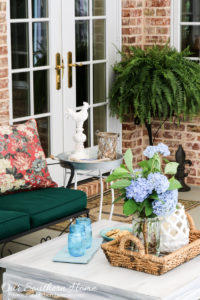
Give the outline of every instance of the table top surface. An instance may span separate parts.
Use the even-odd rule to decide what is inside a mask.
[[[71,156],[72,152],[65,152],[61,153],[56,156],[58,160],[69,162],[73,165],[75,169],[84,170],[112,170],[119,166],[122,162],[123,161],[123,157],[122,154],[118,153],[116,159],[110,160],[99,160],[97,159],[98,147],[96,146],[94,147],[93,147],[85,149],[86,153],[89,155],[90,159],[88,160],[79,161],[75,161],[70,159],[70,154]]]
[[[99,290],[103,290],[104,292],[119,295],[124,299],[171,299],[173,300],[192,299],[178,296],[183,295],[197,286],[199,289],[199,298],[191,298],[194,299],[200,299],[200,256],[199,256],[161,276],[156,276],[123,268],[113,267],[110,265],[101,249],[99,249],[89,263],[84,265],[52,262],[52,259],[55,255],[67,242],[67,234],[49,241],[4,258],[0,260],[0,266],[7,269],[8,271],[21,272],[30,276],[44,278],[51,280],[55,280],[63,282],[72,282],[77,281],[94,286]],[[100,237],[99,232],[106,227],[117,226],[131,226],[130,224],[104,220],[93,223],[93,237]]]

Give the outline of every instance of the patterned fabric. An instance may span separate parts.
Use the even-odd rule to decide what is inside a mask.
[[[38,134],[36,121],[32,119],[23,124],[19,124],[11,126],[1,126],[0,129],[0,194],[11,192],[18,190],[42,188],[53,187],[57,186],[56,183],[52,181],[48,170],[44,152],[41,146]]]

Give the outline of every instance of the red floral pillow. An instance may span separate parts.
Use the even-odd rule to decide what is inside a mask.
[[[0,194],[11,192],[18,190],[53,187],[57,186],[55,182],[52,181],[48,170],[44,152],[41,145],[38,134],[36,121],[33,118],[25,123],[11,126],[1,126],[0,129]]]

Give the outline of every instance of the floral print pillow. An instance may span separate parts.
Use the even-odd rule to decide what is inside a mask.
[[[33,118],[25,123],[11,126],[1,126],[0,129],[0,194],[11,192],[18,190],[44,188],[57,186],[55,182],[52,181],[48,170],[44,152],[41,145],[38,134],[36,121]]]

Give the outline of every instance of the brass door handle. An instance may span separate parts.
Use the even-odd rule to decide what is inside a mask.
[[[68,66],[68,88],[71,88],[72,86],[72,67],[82,67],[83,65],[82,63],[78,64],[74,63],[72,63],[72,52],[69,51],[67,54]]]
[[[82,63],[78,64],[74,63],[76,64],[71,63],[67,65],[70,67],[82,67],[84,65]]]
[[[56,68],[55,66],[56,74],[56,88],[58,91],[61,87],[61,69],[62,71],[62,79],[64,75],[64,68],[65,68],[64,64],[63,59],[61,61],[61,57],[60,53],[56,53]]]

